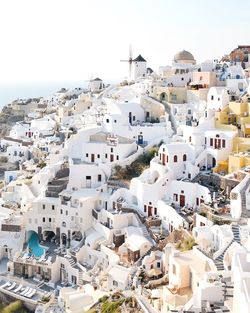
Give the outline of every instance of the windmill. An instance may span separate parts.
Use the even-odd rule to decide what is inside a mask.
[[[133,59],[132,56],[132,47],[130,44],[129,49],[129,53],[128,60],[120,60],[120,62],[128,62],[129,64],[129,78],[131,78],[132,68]]]

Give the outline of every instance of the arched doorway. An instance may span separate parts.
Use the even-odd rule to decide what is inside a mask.
[[[168,97],[167,93],[164,92],[160,94],[160,102],[164,101],[167,102],[168,102]]]
[[[45,230],[43,233],[43,237],[44,241],[50,242],[54,242],[56,238],[56,236],[54,232],[53,231]]]
[[[62,244],[66,246],[67,242],[67,235],[64,233],[62,233],[61,236],[61,240]]]

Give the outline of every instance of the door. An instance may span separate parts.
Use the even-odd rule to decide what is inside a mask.
[[[185,206],[185,196],[184,195],[180,195],[180,206],[183,207]]]
[[[94,163],[95,161],[95,155],[93,154],[91,154],[91,162]]]
[[[113,162],[114,160],[114,155],[112,153],[110,156],[110,162]]]
[[[86,176],[86,188],[91,188],[91,176]]]
[[[143,135],[138,135],[138,144],[143,144]]]
[[[162,164],[165,165],[166,163],[166,155],[164,154],[162,154]]]
[[[152,207],[150,206],[148,206],[148,217],[152,216]]]

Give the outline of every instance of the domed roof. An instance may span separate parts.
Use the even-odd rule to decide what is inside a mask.
[[[183,50],[181,51],[176,53],[174,57],[175,62],[176,61],[187,60],[194,61],[194,56],[189,52],[185,50]]]

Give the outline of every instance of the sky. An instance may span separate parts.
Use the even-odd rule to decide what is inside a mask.
[[[0,83],[10,84],[16,82],[85,81],[97,76],[107,80],[113,80],[123,78],[127,75],[128,65],[119,61],[128,57],[129,44],[132,45],[134,58],[140,53],[147,61],[151,68],[156,69],[160,66],[170,64],[176,52],[183,49],[190,51],[198,62],[221,56],[229,52],[239,44],[250,44],[249,32],[250,28],[250,0],[244,0],[77,0],[8,0],[0,2]]]

